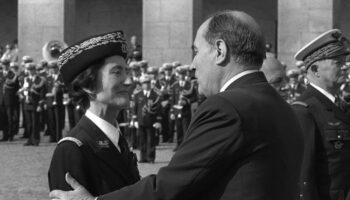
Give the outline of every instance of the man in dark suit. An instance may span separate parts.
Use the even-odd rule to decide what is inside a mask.
[[[303,149],[302,134],[296,116],[291,108],[267,82],[265,76],[259,70],[265,56],[265,44],[263,35],[258,25],[253,18],[243,12],[235,11],[226,11],[215,14],[203,23],[198,30],[194,43],[195,55],[192,65],[196,70],[196,74],[198,78],[199,92],[207,96],[206,100],[202,103],[193,117],[185,138],[170,162],[168,166],[161,168],[158,174],[146,177],[137,183],[117,191],[97,197],[98,200],[139,199],[216,199],[229,200],[236,199],[243,200],[247,199],[294,200],[297,196],[297,185]],[[68,199],[94,199],[76,182],[69,178],[75,190],[70,192],[56,191],[51,193],[51,198]]]
[[[67,136],[59,141],[52,158],[48,175],[50,190],[59,189],[67,190],[71,188],[65,181],[65,173],[68,172],[80,182],[94,195],[101,195],[134,183],[139,180],[139,173],[137,167],[137,162],[134,153],[129,150],[128,145],[121,132],[116,118],[121,111],[129,106],[129,98],[128,89],[125,83],[127,79],[125,57],[126,59],[126,45],[122,31],[116,31],[90,37],[80,43],[75,44],[63,51],[58,59],[58,64],[63,81],[67,86],[71,85],[73,95],[82,105],[86,112],[74,128],[69,132]]]
[[[338,106],[340,102],[337,96],[340,91],[340,86],[345,82],[347,74],[341,69],[345,64],[346,56],[350,54],[347,44],[347,40],[338,29],[333,29],[322,34],[305,46],[296,54],[295,59],[304,61],[307,72],[307,77],[310,84],[293,105],[299,119],[304,135],[305,146],[304,149],[304,157],[300,182],[302,199],[311,200],[329,200],[350,199],[350,186],[349,182],[350,178],[349,170],[350,166],[350,117]]]

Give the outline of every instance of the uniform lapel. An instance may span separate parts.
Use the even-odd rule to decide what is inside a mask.
[[[350,125],[350,121],[349,117],[347,117],[345,113],[330,100],[324,95],[316,89],[310,85],[308,89],[312,96],[312,93],[326,108],[328,110],[333,112],[335,117],[336,118],[340,120],[349,125]]]
[[[129,184],[133,183],[133,179],[130,173],[129,169],[128,164],[119,151],[102,131],[89,119],[84,115],[81,120],[82,120],[82,127],[87,133],[86,141],[93,151],[98,158],[103,162],[104,162],[120,174],[124,179]]]

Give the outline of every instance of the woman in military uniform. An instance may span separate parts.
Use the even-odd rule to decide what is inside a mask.
[[[125,59],[127,54],[125,41],[123,37],[123,32],[117,31],[89,38],[64,50],[58,59],[58,64],[62,78],[65,84],[72,86],[75,98],[79,99],[82,104],[87,109],[85,114],[78,123],[68,134],[68,136],[60,140],[54,152],[48,174],[50,190],[58,189],[65,190],[71,189],[65,180],[65,174],[68,172],[80,182],[94,195],[101,195],[134,183],[139,180],[139,173],[136,164],[136,159],[134,154],[130,152],[126,141],[120,131],[116,119],[117,115],[121,110],[129,105],[129,98],[128,89],[124,83],[127,78],[125,69],[126,65]]]

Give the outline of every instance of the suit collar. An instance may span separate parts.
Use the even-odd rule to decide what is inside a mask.
[[[226,90],[230,90],[234,88],[240,87],[248,85],[250,85],[258,83],[267,83],[267,81],[265,75],[260,71],[252,73],[250,73],[245,75],[241,77],[240,77],[228,86]]]
[[[134,179],[129,169],[128,162],[112,143],[106,135],[88,118],[84,115],[80,120],[79,125],[81,129],[85,130],[85,133],[80,137],[84,137],[83,142],[87,144],[93,151],[98,158],[103,162],[107,164],[121,175],[124,179],[129,184],[133,183]],[[125,151],[129,151],[126,148]]]

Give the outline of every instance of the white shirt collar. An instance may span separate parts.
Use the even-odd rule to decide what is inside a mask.
[[[259,72],[259,70],[247,70],[245,71],[244,71],[240,73],[237,74],[230,79],[224,84],[220,90],[220,92],[222,92],[226,90],[228,86],[232,84],[233,82],[242,77],[248,74],[255,73],[255,72]]]
[[[91,120],[112,142],[119,151],[120,151],[119,144],[118,146],[120,130],[119,131],[118,123],[117,125],[116,123],[117,127],[114,126],[105,120],[99,117],[93,113],[89,110],[87,110],[85,114],[85,116]]]
[[[310,82],[310,85],[316,89],[328,98],[334,103],[335,103],[335,96],[331,94],[322,88]]]

